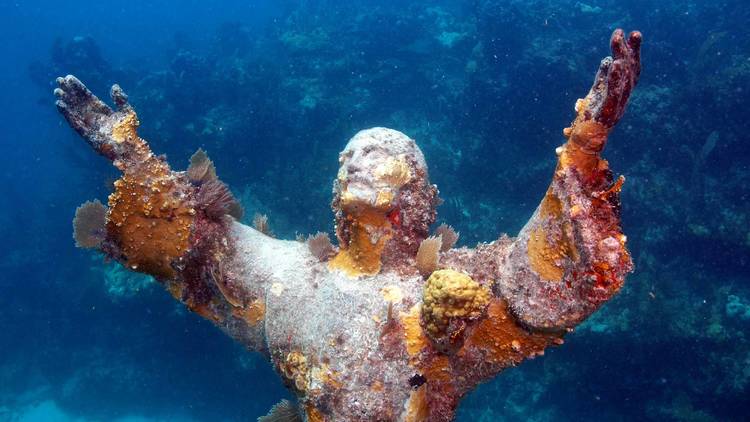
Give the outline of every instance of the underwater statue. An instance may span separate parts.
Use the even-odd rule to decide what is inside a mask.
[[[339,155],[340,168],[334,182],[332,206],[338,247],[323,233],[301,240],[280,240],[269,236],[262,218],[252,228],[239,223],[240,207],[204,152],[198,150],[186,171],[173,171],[163,157],[154,154],[137,132],[139,121],[124,92],[116,84],[110,93],[116,109],[110,109],[73,76],[58,78],[57,109],[94,150],[112,161],[122,173],[106,206],[95,200],[78,207],[73,232],[78,246],[96,248],[131,270],[153,275],[172,296],[246,346],[265,355],[298,398],[298,403],[281,402],[263,420],[348,421],[451,421],[463,395],[506,368],[543,353],[546,346],[563,344],[563,336],[619,291],[632,266],[620,224],[619,194],[624,178],[615,179],[601,155],[610,131],[620,119],[639,76],[641,33],[618,30],[611,37],[612,56],[602,60],[589,94],[575,103],[576,119],[563,133],[567,141],[556,150],[558,164],[541,203],[516,238],[505,237],[471,248],[454,246],[457,235],[448,225],[429,231],[436,218],[437,188],[429,182],[426,161],[415,142],[399,131],[377,127],[358,132]]]

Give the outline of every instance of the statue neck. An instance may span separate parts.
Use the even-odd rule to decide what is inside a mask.
[[[337,223],[337,234],[340,246],[340,252],[329,262],[329,268],[340,270],[352,277],[378,274],[382,267],[382,256],[386,243],[393,236],[391,223],[385,214],[378,210],[368,209],[363,211],[344,213]]]

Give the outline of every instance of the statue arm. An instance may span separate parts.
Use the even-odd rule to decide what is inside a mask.
[[[276,279],[290,272],[309,267],[307,261],[315,261],[303,243],[275,239],[236,221],[241,209],[226,185],[217,178],[213,164],[201,150],[195,154],[187,171],[173,171],[164,158],[153,154],[147,142],[137,135],[138,119],[125,94],[116,84],[110,92],[116,108],[112,109],[94,95],[75,77],[70,75],[57,80],[57,107],[69,124],[95,151],[109,159],[123,174],[114,184],[116,190],[109,196],[106,207],[97,202],[88,202],[78,209],[74,223],[74,235],[79,246],[95,248],[132,270],[152,275],[178,300],[184,303],[189,309],[210,320],[251,349],[263,351],[265,347],[264,326],[267,293]],[[272,259],[281,255],[285,260]]]
[[[590,93],[576,104],[577,116],[570,128],[565,129],[566,143],[557,150],[558,163],[550,185],[539,207],[515,239],[505,237],[473,249],[463,248],[451,249],[440,255],[441,269],[433,272],[426,281],[420,308],[402,317],[408,351],[415,367],[427,382],[410,395],[407,407],[416,415],[423,410],[427,420],[450,420],[461,397],[482,381],[490,378],[506,368],[543,353],[547,347],[562,344],[565,334],[589,315],[619,290],[632,266],[620,226],[619,193],[623,178],[614,180],[605,160],[600,157],[609,132],[620,119],[640,73],[640,33],[634,32],[626,39],[622,30],[613,32],[611,43],[613,55],[602,61]]]
[[[500,276],[496,288],[507,299],[512,312],[525,326],[536,329],[557,331],[571,328],[583,320],[619,290],[632,266],[626,247],[626,236],[621,232],[619,195],[624,177],[614,179],[606,161],[600,157],[609,133],[623,115],[629,96],[639,78],[641,34],[636,31],[627,36],[619,29],[612,34],[611,47],[613,56],[603,59],[588,95],[576,103],[577,116],[570,127],[563,130],[567,141],[557,150],[558,162],[552,181],[540,205],[501,260],[499,267]]]

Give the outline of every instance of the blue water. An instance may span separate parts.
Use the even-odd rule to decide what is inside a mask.
[[[283,237],[331,230],[330,187],[336,171],[338,151],[357,130],[376,125],[396,128],[418,140],[444,200],[438,219],[459,229],[463,246],[493,240],[502,232],[517,233],[542,197],[554,165],[554,148],[562,142],[561,131],[572,119],[574,100],[586,93],[615,26],[644,32],[643,75],[624,118],[614,132],[605,154],[614,170],[628,177],[623,192],[623,223],[636,267],[625,289],[559,347],[504,373],[468,396],[459,409],[458,420],[745,420],[750,412],[750,113],[750,4],[745,1],[591,1],[478,0],[459,2],[377,1],[159,2],[136,0],[125,2],[4,1],[0,5],[0,111],[0,275],[0,420],[45,421],[253,420],[289,394],[263,358],[247,352],[201,318],[184,310],[147,277],[132,275],[73,245],[70,223],[76,206],[88,199],[105,199],[116,172],[75,136],[55,110],[52,93],[54,77],[72,72],[103,97],[112,83],[119,83],[128,93],[142,120],[141,134],[178,169],[198,147],[205,148],[248,212],[268,213],[274,232]]]

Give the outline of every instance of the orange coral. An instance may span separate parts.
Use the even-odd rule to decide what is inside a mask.
[[[381,255],[386,242],[390,237],[390,229],[391,225],[384,213],[375,209],[367,209],[355,214],[353,213],[346,216],[351,232],[349,244],[342,248],[338,254],[329,262],[329,268],[340,270],[352,277],[363,275],[373,275],[379,273],[381,266]]]
[[[309,368],[306,357],[300,351],[293,351],[289,353],[281,364],[280,368],[282,375],[290,381],[297,391],[303,392],[307,390],[309,385],[310,379]]]
[[[447,381],[450,379],[449,360],[446,356],[435,354],[430,342],[421,324],[421,306],[415,305],[410,309],[409,313],[400,315],[400,319],[404,329],[404,341],[409,358],[410,365],[422,371],[427,379],[435,381]]]
[[[563,260],[567,258],[573,261],[578,261],[578,253],[570,234],[572,230],[569,221],[562,218],[562,204],[560,199],[549,189],[540,206],[540,211],[541,224],[537,225],[532,231],[529,238],[527,251],[531,268],[545,280],[558,281],[562,279],[564,274]],[[554,227],[554,231],[546,228],[544,222],[553,222],[549,227]]]
[[[126,265],[131,269],[150,274],[163,279],[173,278],[175,274],[172,264],[173,260],[183,255],[189,247],[189,239],[195,211],[186,201],[185,183],[181,183],[166,163],[153,155],[150,151],[145,141],[138,137],[136,131],[138,123],[134,113],[130,113],[113,128],[112,133],[114,140],[132,152],[127,156],[128,163],[115,161],[115,165],[126,173],[115,184],[115,190],[108,198],[109,209],[107,221],[107,231],[119,248]]]
[[[561,334],[530,332],[521,327],[510,314],[506,304],[502,299],[495,298],[490,302],[487,312],[487,318],[482,319],[467,338],[462,349],[458,351],[457,356],[463,358],[477,350],[483,351],[484,362],[499,365],[504,367],[514,365],[519,363],[528,357],[541,353],[549,344],[561,342]]]
[[[578,261],[578,252],[570,235],[571,231],[569,218],[563,218],[563,203],[550,188],[547,192],[540,206],[541,223],[532,230],[528,243],[528,254],[531,267],[543,279],[551,281],[561,281],[564,275],[564,259]],[[586,114],[587,100],[583,99],[576,104],[577,115],[570,127],[564,129],[563,133],[569,139],[558,151],[559,157],[555,177],[562,177],[566,168],[573,168],[586,180],[600,175],[609,168],[607,161],[600,158],[599,154],[605,145],[609,129],[596,121],[588,119]],[[570,212],[576,212],[575,208]]]
[[[233,316],[242,319],[247,322],[251,326],[255,326],[262,321],[265,315],[265,302],[257,298],[244,308],[235,307],[232,311]]]
[[[427,420],[429,413],[429,406],[426,395],[427,388],[423,386],[410,393],[407,411],[403,419],[406,422],[421,422]]]
[[[419,353],[427,347],[429,341],[422,329],[420,320],[421,308],[417,304],[410,309],[408,313],[401,313],[400,318],[402,324],[404,328],[405,344],[408,355],[410,356],[412,365],[416,364]]]
[[[324,422],[327,420],[323,415],[315,406],[311,404],[307,404],[305,408],[308,422]]]
[[[609,130],[606,126],[587,117],[588,100],[582,99],[576,103],[577,115],[570,127],[564,128],[563,133],[568,140],[560,150],[558,169],[573,166],[584,175],[589,174],[598,168],[603,169],[607,168],[607,162],[598,156],[605,145]]]
[[[491,298],[486,310],[486,317],[479,320],[469,329],[464,343],[453,356],[440,353],[434,349],[420,323],[420,305],[414,305],[409,312],[400,314],[400,321],[404,329],[404,341],[409,358],[410,365],[427,379],[428,383],[411,393],[403,420],[412,421],[424,421],[440,413],[442,408],[446,403],[439,402],[440,398],[459,397],[467,379],[457,374],[465,374],[466,367],[477,368],[489,366],[500,368],[516,365],[525,359],[542,353],[548,345],[562,343],[562,333],[530,332],[519,325],[510,313],[505,300],[498,298]]]

